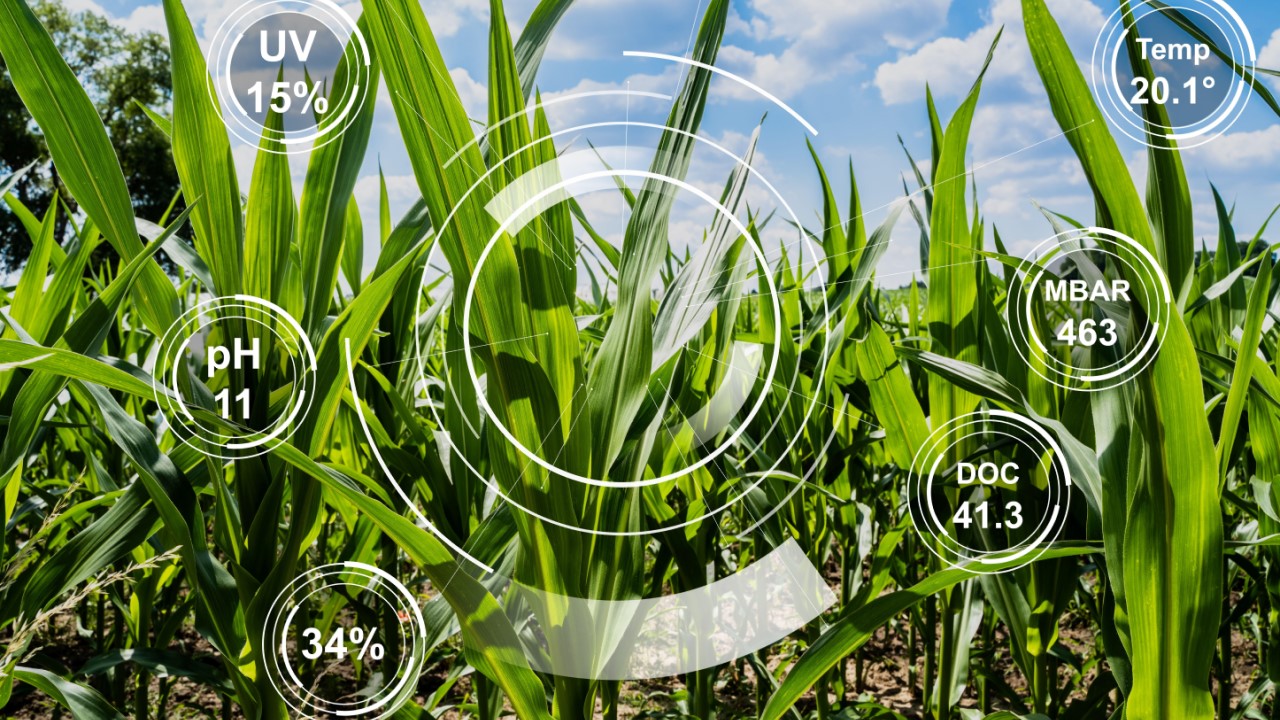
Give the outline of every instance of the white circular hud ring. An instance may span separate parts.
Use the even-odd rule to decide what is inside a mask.
[[[213,36],[206,59],[209,70],[207,89],[210,100],[232,134],[242,142],[276,154],[289,154],[309,152],[335,140],[355,121],[367,99],[372,63],[369,47],[354,18],[331,0],[247,0],[224,19]],[[325,26],[343,48],[343,55],[349,67],[346,98],[337,98],[341,109],[322,118],[314,129],[271,131],[251,117],[241,106],[233,85],[232,63],[243,33],[253,24],[267,17],[288,13],[305,14]],[[360,57],[349,57],[354,50]],[[272,144],[263,144],[264,137]]]
[[[455,446],[455,456],[482,482],[506,502],[552,525],[593,535],[610,536],[646,536],[685,527],[721,513],[734,505],[762,483],[785,458],[780,457],[768,471],[760,473],[749,483],[745,483],[739,492],[705,514],[651,530],[625,531],[602,530],[579,527],[535,512],[516,501],[487,474],[480,472]],[[664,125],[629,120],[594,123],[553,131],[551,138],[592,128],[610,126],[643,128],[686,135],[690,139],[707,145],[746,168],[751,177],[763,183],[773,194],[798,228],[801,221],[774,186],[755,169],[729,150],[704,137]],[[441,233],[453,220],[453,216],[473,192],[487,182],[490,175],[502,169],[507,161],[527,148],[515,148],[504,158],[491,162],[489,167],[456,202],[451,212],[436,232]],[[814,314],[821,313],[823,330],[822,355],[829,353],[831,314],[827,296],[823,293],[820,308],[813,308]],[[418,332],[415,342],[422,382],[430,384],[432,379],[426,374],[428,352],[422,335]],[[801,232],[799,241],[804,246],[800,253],[817,263],[825,256],[814,250],[812,240]],[[440,246],[437,242],[432,247],[423,271],[423,288],[429,288],[433,259],[440,256]],[[805,404],[802,427],[818,405],[815,393]],[[798,395],[795,375],[785,387],[789,404],[793,395]],[[779,425],[785,413],[777,413],[765,434],[770,435]],[[790,450],[804,433],[800,432],[788,439],[786,449]],[[820,382],[826,368],[826,362],[819,362],[816,382]],[[441,427],[445,426],[432,403],[428,407]],[[416,312],[419,316],[423,312],[421,292]],[[392,482],[400,496],[407,498],[393,478]],[[616,484],[597,480],[594,484],[610,486]],[[749,448],[748,456],[753,455],[760,447]],[[775,380],[772,384],[783,390],[783,383]],[[416,507],[410,503],[415,513],[421,517]],[[533,140],[529,147],[543,141]]]
[[[1091,62],[1091,82],[1098,105],[1109,122],[1132,140],[1160,150],[1161,145],[1152,143],[1151,138],[1156,135],[1177,144],[1183,149],[1190,149],[1207,143],[1227,132],[1241,116],[1253,92],[1253,87],[1237,72],[1231,72],[1231,88],[1213,112],[1189,125],[1176,127],[1167,127],[1150,122],[1134,112],[1120,87],[1118,65],[1129,29],[1125,25],[1124,5],[1110,15],[1096,39]],[[1164,14],[1168,9],[1203,17],[1227,41],[1231,64],[1236,67],[1253,68],[1256,62],[1256,50],[1247,26],[1233,8],[1224,0],[1181,0],[1176,4],[1156,4],[1151,0],[1136,0],[1130,9],[1135,21],[1153,14]]]
[[[1012,287],[1006,320],[1014,347],[1021,358],[1037,375],[1063,389],[1096,392],[1123,385],[1147,369],[1158,354],[1167,330],[1173,305],[1172,290],[1164,273],[1155,257],[1137,241],[1121,233],[1106,228],[1092,227],[1065,231],[1038,244],[1018,268],[1020,277]],[[1124,356],[1104,366],[1076,367],[1056,357],[1038,333],[1033,301],[1049,264],[1071,256],[1076,253],[1097,253],[1111,257],[1130,271],[1124,276],[1130,283],[1130,289],[1141,292],[1142,302],[1130,297],[1129,303],[1136,311],[1129,318],[1144,320],[1139,337],[1129,339],[1129,347]],[[1040,349],[1044,367],[1032,361],[1029,352],[1032,345]],[[1084,247],[1084,241],[1092,241],[1094,247]]]
[[[382,720],[393,715],[409,697],[415,688],[427,650],[425,621],[417,601],[410,590],[392,575],[372,565],[351,561],[316,567],[300,575],[278,593],[267,612],[261,636],[261,646],[269,659],[264,669],[272,686],[293,712],[304,718],[337,717],[357,717],[369,720]],[[399,655],[399,665],[388,673],[390,679],[375,692],[352,701],[328,700],[318,696],[300,679],[289,658],[288,638],[299,608],[312,596],[326,589],[343,585],[352,586],[358,591],[371,593],[394,612],[406,637]]]
[[[933,431],[914,457],[907,482],[907,504],[914,528],[931,552],[950,566],[978,574],[995,574],[1009,572],[1031,563],[1046,551],[1062,532],[1069,512],[1072,481],[1062,450],[1054,438],[1039,425],[1022,415],[998,409],[963,414]],[[1010,548],[981,550],[963,544],[948,529],[948,521],[941,518],[933,506],[931,494],[935,475],[940,471],[950,448],[969,437],[999,435],[1010,437],[1031,451],[1042,466],[1048,455],[1046,511],[1022,540]],[[1016,434],[997,429],[1001,427],[1013,430]],[[1036,448],[1027,444],[1027,440],[1034,441]],[[966,430],[977,425],[979,430]]]
[[[190,308],[179,317],[161,339],[154,382],[155,398],[179,439],[201,453],[224,460],[257,456],[270,451],[277,443],[288,439],[297,428],[297,421],[307,414],[314,400],[314,379],[317,366],[316,355],[308,337],[298,322],[279,305],[255,296],[238,294],[233,296],[213,298]],[[292,391],[284,409],[265,430],[230,434],[202,422],[191,412],[182,392],[183,370],[186,366],[183,355],[196,332],[209,325],[237,320],[265,328],[287,352],[292,374]],[[262,349],[264,355],[269,355],[269,349]]]

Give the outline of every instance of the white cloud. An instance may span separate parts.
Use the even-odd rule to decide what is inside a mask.
[[[454,36],[469,20],[483,19],[487,26],[488,4],[485,0],[424,0],[423,7],[427,20],[437,38]]]
[[[1259,54],[1257,63],[1259,67],[1274,70],[1280,70],[1280,29],[1276,29],[1273,33]],[[1280,78],[1273,76],[1269,76],[1271,83],[1280,91]]]
[[[167,35],[167,29],[162,5],[146,5],[135,7],[128,16],[118,16],[108,11],[100,4],[94,0],[63,0],[62,4],[66,10],[72,13],[88,12],[105,18],[131,32],[136,33],[146,31],[156,32]]]
[[[1017,155],[1000,161],[1003,156],[1030,148],[1059,132],[1059,128],[1047,102],[1031,101],[984,104],[980,103],[975,113],[970,138],[973,150],[973,162],[977,165],[993,163],[992,167],[1017,159]]]
[[[85,11],[100,15],[111,17],[102,6],[92,0],[64,0],[63,5],[67,11],[74,13],[85,12]]]
[[[751,17],[733,15],[728,32],[764,42],[782,40],[786,46],[774,52],[754,52],[732,44],[722,48],[721,57],[729,68],[781,98],[794,97],[808,87],[856,72],[863,66],[857,54],[875,52],[887,47],[910,48],[935,34],[944,26],[951,0],[916,0],[907,4],[897,0],[860,0],[856,2],[833,2],[829,0],[751,0]],[[747,100],[755,95],[746,87],[724,87],[724,96]]]
[[[120,19],[119,24],[127,30],[134,33],[153,32],[167,36],[167,27],[164,12],[161,5],[144,5],[137,7],[126,17]]]
[[[450,74],[462,103],[468,114],[471,118],[484,122],[488,114],[488,94],[487,87],[474,79],[465,68],[452,68]]]
[[[981,66],[991,39],[995,34],[984,28],[964,39],[948,37],[932,41],[916,52],[880,66],[876,71],[874,83],[880,91],[884,104],[889,105],[913,102],[922,97],[927,82],[936,94],[951,94],[954,88],[963,87],[972,82]]]
[[[686,54],[693,32],[706,9],[706,1],[690,0],[576,0],[557,28],[553,40],[547,48],[545,59],[551,61],[618,60],[623,50],[633,49]],[[522,12],[511,7],[517,3],[508,3],[509,18]],[[522,3],[531,9],[535,3]]]
[[[987,23],[963,37],[942,37],[877,68],[874,82],[887,106],[922,100],[926,81],[936,97],[958,97],[967,92],[976,78],[997,31],[1004,29],[984,84],[985,101],[978,106],[971,131],[970,174],[962,181],[976,184],[981,211],[988,224],[998,226],[1008,249],[1015,255],[1027,252],[1047,235],[1050,229],[1035,205],[1087,219],[1092,211],[1092,196],[1086,180],[1051,111],[1038,78],[1023,29],[1019,0],[991,0],[984,15]],[[1047,0],[1076,58],[1087,58],[1106,17],[1098,5],[1088,0]]]
[[[386,175],[385,177],[393,224],[403,212],[421,196],[414,175]],[[353,192],[358,205],[367,217],[377,218],[380,205],[380,185],[378,173],[359,177]]]
[[[555,36],[555,40],[548,45],[543,60],[577,61],[595,58],[602,54],[596,42],[571,35],[562,33]]]
[[[860,0],[856,2],[834,2],[830,0],[753,0],[751,5],[757,16],[751,25],[759,37],[779,38],[824,46],[861,44],[871,39],[882,40],[896,47],[907,47],[917,44],[937,32],[945,24],[951,0],[914,0],[908,3],[897,0]]]
[[[975,114],[971,136],[972,156],[970,164],[984,216],[1001,224],[1010,250],[1015,253],[1027,250],[1042,238],[1033,231],[1040,226],[1041,216],[1034,204],[1069,214],[1090,210],[1093,198],[1080,165],[1070,152],[1047,103],[1041,99],[980,105]],[[1031,227],[1033,232],[1023,245],[1019,238],[1006,236],[1013,226]]]
[[[996,32],[1003,26],[1004,31],[987,76],[989,82],[1012,81],[1027,89],[1033,89],[1038,84],[1022,24],[1019,0],[992,0],[987,24],[963,38],[943,37],[927,43],[914,52],[905,54],[896,60],[882,64],[876,71],[874,82],[887,105],[911,102],[923,97],[926,79],[935,96],[956,96],[966,92],[976,77]],[[1104,12],[1090,0],[1049,0],[1048,4],[1069,43],[1077,53],[1088,52],[1105,21]]]
[[[617,121],[629,114],[634,121],[639,114],[649,121],[661,122],[670,104],[667,100],[642,96],[610,95],[563,100],[571,96],[591,92],[627,90],[654,93],[671,96],[677,91],[682,66],[672,63],[665,63],[661,74],[633,74],[620,81],[604,81],[585,79],[566,89],[541,93],[552,131],[578,125],[588,121]],[[646,116],[654,113],[661,117],[655,119]]]
[[[1223,171],[1255,171],[1261,168],[1274,167],[1280,160],[1280,123],[1260,130],[1235,132],[1225,134],[1202,146],[1183,150],[1184,155],[1204,164],[1208,168]]]
[[[737,46],[727,45],[720,50],[718,64],[785,100],[793,98],[808,86],[829,80],[837,76],[851,74],[863,66],[852,54],[840,55],[819,63],[815,57],[796,44],[777,54],[769,53],[759,54]],[[744,100],[760,99],[758,93],[739,83],[723,80],[713,86],[715,96]]]

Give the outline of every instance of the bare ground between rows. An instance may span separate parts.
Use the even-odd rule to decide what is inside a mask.
[[[889,626],[879,628],[847,666],[844,702],[869,701],[915,720],[925,718],[918,679],[923,671],[924,643],[917,637],[914,669],[903,634]],[[208,686],[182,678],[158,678],[152,675],[148,684],[149,714],[156,718],[244,718],[242,710]],[[676,678],[622,683],[619,720],[668,717],[679,717],[679,698],[686,687]],[[721,671],[715,689],[719,718],[746,718],[758,716],[756,676],[747,663],[738,663]],[[78,669],[95,656],[92,636],[75,629],[74,615],[59,616],[50,634],[40,637],[40,656],[51,664]],[[1260,671],[1256,643],[1237,630],[1232,632],[1232,707],[1236,707]],[[18,684],[8,705],[0,710],[0,717],[22,720],[68,717],[48,696]],[[461,660],[457,647],[445,645],[442,656],[421,675],[414,698],[422,704],[446,682],[453,663]],[[1061,622],[1060,642],[1081,658],[1092,653],[1097,639],[1086,619],[1070,614]],[[996,632],[991,668],[1016,694],[1025,695],[1028,684],[1011,661],[1002,628]],[[185,628],[168,650],[216,664],[216,652],[192,628]],[[454,706],[439,717],[460,719],[467,716],[457,708],[474,702],[471,679],[465,676],[454,682],[438,707]],[[132,665],[125,664],[114,686],[125,688],[126,701],[120,709],[131,716],[136,678]],[[331,677],[337,692],[355,692],[361,685],[348,663]],[[976,681],[972,679],[959,705],[969,708],[980,707]],[[1098,671],[1092,668],[1067,702],[1080,699]],[[810,691],[797,704],[802,714],[814,709],[816,698]],[[110,693],[112,678],[94,678],[97,689]],[[1061,667],[1059,681],[1066,683],[1072,670]],[[991,709],[1010,709],[1006,702],[991,702]],[[162,710],[155,705],[163,690],[166,698]],[[774,655],[769,668],[775,672],[780,661]],[[841,699],[829,697],[834,705]]]

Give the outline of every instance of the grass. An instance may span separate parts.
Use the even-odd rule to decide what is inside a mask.
[[[1,289],[0,406],[4,534],[0,549],[0,708],[27,707],[36,691],[75,717],[163,717],[175,682],[216,693],[223,716],[288,717],[265,672],[259,634],[272,599],[302,570],[337,561],[361,561],[413,582],[432,621],[428,677],[402,716],[616,717],[633,715],[634,685],[535,671],[519,649],[523,627],[508,587],[487,585],[443,541],[555,598],[632,599],[696,590],[795,540],[839,597],[828,613],[773,647],[663,683],[649,716],[730,717],[896,717],[862,681],[890,635],[903,647],[915,712],[929,717],[1176,718],[1277,717],[1276,535],[1280,533],[1280,391],[1272,253],[1258,228],[1241,259],[1229,210],[1219,201],[1220,252],[1196,256],[1187,182],[1176,147],[1153,148],[1144,201],[1044,1],[1022,0],[1025,30],[1046,95],[1096,197],[1099,224],[1125,233],[1160,260],[1178,296],[1157,361],[1126,387],[1085,394],[1053,386],[1023,365],[1003,324],[1016,275],[983,260],[1005,250],[969,194],[967,145],[982,80],[944,124],[930,100],[932,177],[919,174],[915,205],[929,285],[882,291],[873,277],[899,213],[868,229],[851,169],[852,198],[842,209],[820,161],[825,226],[809,233],[828,259],[815,276],[794,254],[758,267],[743,252],[774,220],[746,211],[737,168],[719,200],[745,217],[745,231],[713,224],[699,256],[673,251],[665,232],[674,196],[655,179],[624,193],[631,210],[620,248],[599,239],[582,208],[560,202],[515,232],[500,234],[484,206],[525,169],[557,157],[546,116],[496,125],[536,104],[536,67],[569,0],[543,0],[516,40],[498,0],[491,4],[489,131],[479,144],[418,2],[365,0],[362,22],[374,56],[373,81],[387,84],[422,199],[398,224],[383,209],[377,262],[367,273],[352,191],[372,132],[372,103],[340,139],[314,152],[300,197],[295,197],[284,157],[260,151],[244,201],[223,126],[205,91],[207,69],[180,0],[165,0],[175,93],[171,118],[156,115],[171,139],[187,210],[164,221],[160,237],[139,237],[122,173],[94,108],[23,0],[0,0],[0,53],[77,206],[74,236],[59,245],[52,233],[62,205],[26,223],[35,249],[15,286]],[[905,478],[930,429],[981,407],[1032,416],[1059,441],[1080,489],[1062,538],[1033,565],[988,577],[945,566],[909,527]],[[204,298],[252,293],[289,309],[317,348],[316,399],[296,433],[265,458],[211,461],[161,423],[148,368],[169,324]],[[513,449],[494,423],[563,472],[643,483],[682,467],[697,427],[684,419],[730,383],[735,344],[745,341],[776,357],[786,382],[755,382],[766,424],[750,423],[730,449],[688,477],[636,488],[571,483]],[[712,75],[695,68],[684,78],[649,171],[680,179],[687,174]],[[595,642],[553,601],[538,621],[550,654]],[[718,0],[707,6],[691,57],[713,65],[731,8]],[[378,459],[384,458],[440,536],[421,528],[389,485]],[[78,629],[85,657],[59,658],[57,618]],[[256,378],[264,393],[289,390],[291,376],[276,366]],[[452,284],[420,281],[433,253],[449,266]],[[106,241],[120,263],[89,266],[90,254]],[[179,268],[166,278],[154,256],[164,242]],[[464,340],[487,389],[482,399],[469,378]],[[1086,642],[1063,642],[1063,626],[1087,626]],[[590,247],[595,265],[557,262]],[[1046,235],[1069,221],[1047,213]],[[513,500],[491,503],[490,481]],[[950,465],[977,448],[950,449]],[[192,410],[218,424],[211,405]],[[1242,663],[1255,670],[1234,688]],[[1242,637],[1256,657],[1236,655]]]

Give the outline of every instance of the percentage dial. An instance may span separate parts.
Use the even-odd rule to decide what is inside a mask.
[[[322,83],[318,81],[310,82],[300,80],[295,82],[279,81],[270,84],[269,106],[272,111],[282,114],[289,113],[295,99],[301,100],[298,113],[303,115],[313,112],[321,116],[329,110],[328,98],[321,95]],[[247,92],[254,100],[254,113],[262,113],[264,100],[264,83],[259,81],[250,86]]]
[[[357,648],[356,659],[362,661],[367,658],[376,661],[383,659],[385,652],[384,646],[379,642],[375,642],[376,627],[369,628],[367,632],[359,626],[348,629],[339,626],[334,629],[326,640],[322,631],[314,627],[306,628],[302,634],[303,640],[309,645],[300,652],[307,659],[316,660],[325,654],[330,654],[342,661],[351,651],[348,647],[348,642]]]
[[[262,646],[274,649],[263,665],[272,687],[294,712],[289,717],[314,718],[339,716],[364,720],[389,720],[414,692],[428,647],[426,627],[417,594],[394,576],[375,566],[349,561],[314,568],[298,576],[281,591],[266,614],[262,635]]]

